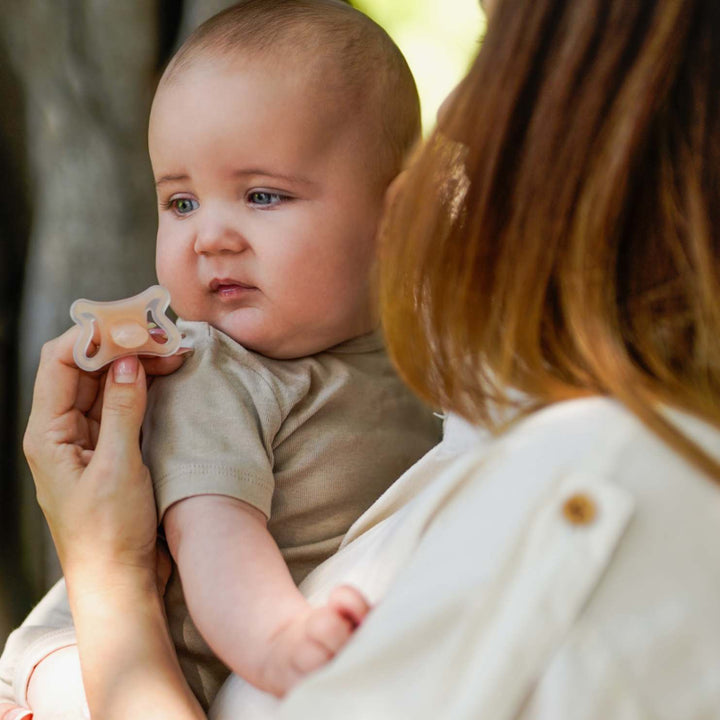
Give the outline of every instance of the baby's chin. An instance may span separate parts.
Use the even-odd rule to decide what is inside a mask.
[[[280,332],[274,329],[257,326],[240,325],[232,322],[220,322],[216,324],[210,323],[246,349],[264,356],[274,359],[294,359],[316,354],[337,343],[330,343],[319,333],[314,333],[306,328],[302,333]]]
[[[337,322],[328,322],[326,317],[324,323],[300,322],[293,324],[281,322],[267,313],[265,308],[257,307],[242,307],[229,312],[215,314],[199,308],[185,307],[186,314],[178,307],[178,315],[185,320],[206,322],[223,333],[246,349],[273,359],[294,359],[316,354],[373,329],[370,319],[362,324]]]
[[[324,329],[305,328],[300,332],[276,332],[258,327],[252,328],[239,328],[228,322],[224,328],[221,323],[214,326],[223,332],[246,349],[270,358],[282,360],[295,359],[317,354],[350,339],[354,335],[346,333],[329,333]]]
[[[321,352],[338,343],[329,344],[318,340],[314,343],[311,338],[264,338],[243,340],[229,335],[246,349],[272,359],[287,360],[310,356]]]

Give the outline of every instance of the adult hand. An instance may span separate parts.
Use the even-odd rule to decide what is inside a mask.
[[[72,350],[78,329],[73,329],[43,347],[24,447],[36,484],[38,499],[48,522],[66,578],[69,601],[75,623],[83,685],[91,715],[116,720],[157,711],[157,717],[201,719],[205,715],[185,682],[169,635],[159,588],[156,545],[156,513],[150,477],[140,455],[139,438],[146,400],[146,374],[142,363],[135,356],[116,360],[105,375],[81,373],[72,361]],[[154,372],[168,372],[183,362],[181,357],[160,363],[156,360],[148,363]]]
[[[36,484],[38,501],[46,517],[65,574],[98,575],[97,580],[115,567],[156,568],[156,514],[149,472],[142,462],[139,445],[139,436],[146,403],[146,374],[143,365],[156,374],[167,374],[183,364],[183,357],[153,358],[139,362],[135,356],[114,361],[108,372],[89,374],[79,370],[72,359],[72,350],[78,331],[74,328],[44,346],[37,375],[32,408],[24,440],[24,449]]]

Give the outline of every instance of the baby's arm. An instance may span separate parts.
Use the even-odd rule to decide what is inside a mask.
[[[232,670],[263,690],[282,696],[303,676],[326,663],[346,642],[368,611],[368,606],[360,594],[351,587],[338,587],[325,607],[312,608],[296,588],[280,552],[266,528],[266,519],[261,512],[240,500],[220,495],[201,495],[188,498],[171,506],[165,514],[164,523],[167,540],[178,567],[188,608],[198,629],[215,652]]]

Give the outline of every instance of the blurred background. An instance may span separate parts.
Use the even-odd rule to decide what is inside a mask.
[[[3,0],[0,33],[0,171],[3,188],[0,199],[0,380],[0,643],[60,574],[45,523],[35,501],[34,488],[19,445],[26,421],[40,346],[69,327],[69,306],[76,297],[109,300],[133,295],[154,282],[155,197],[146,152],[146,121],[155,84],[166,61],[188,33],[207,17],[232,4],[231,0],[64,0]],[[415,75],[421,95],[425,133],[431,130],[439,103],[463,75],[484,31],[484,19],[476,0],[353,0],[353,4],[385,27],[403,51]]]

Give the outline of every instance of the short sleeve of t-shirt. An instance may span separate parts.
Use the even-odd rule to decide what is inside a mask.
[[[196,495],[219,494],[240,499],[255,507],[269,517],[274,487],[272,442],[287,411],[283,409],[284,398],[278,397],[271,378],[253,355],[205,323],[182,323],[182,328],[195,351],[181,369],[169,376],[155,379],[150,389],[147,412],[143,430],[143,455],[153,477],[159,519],[174,502]]]

